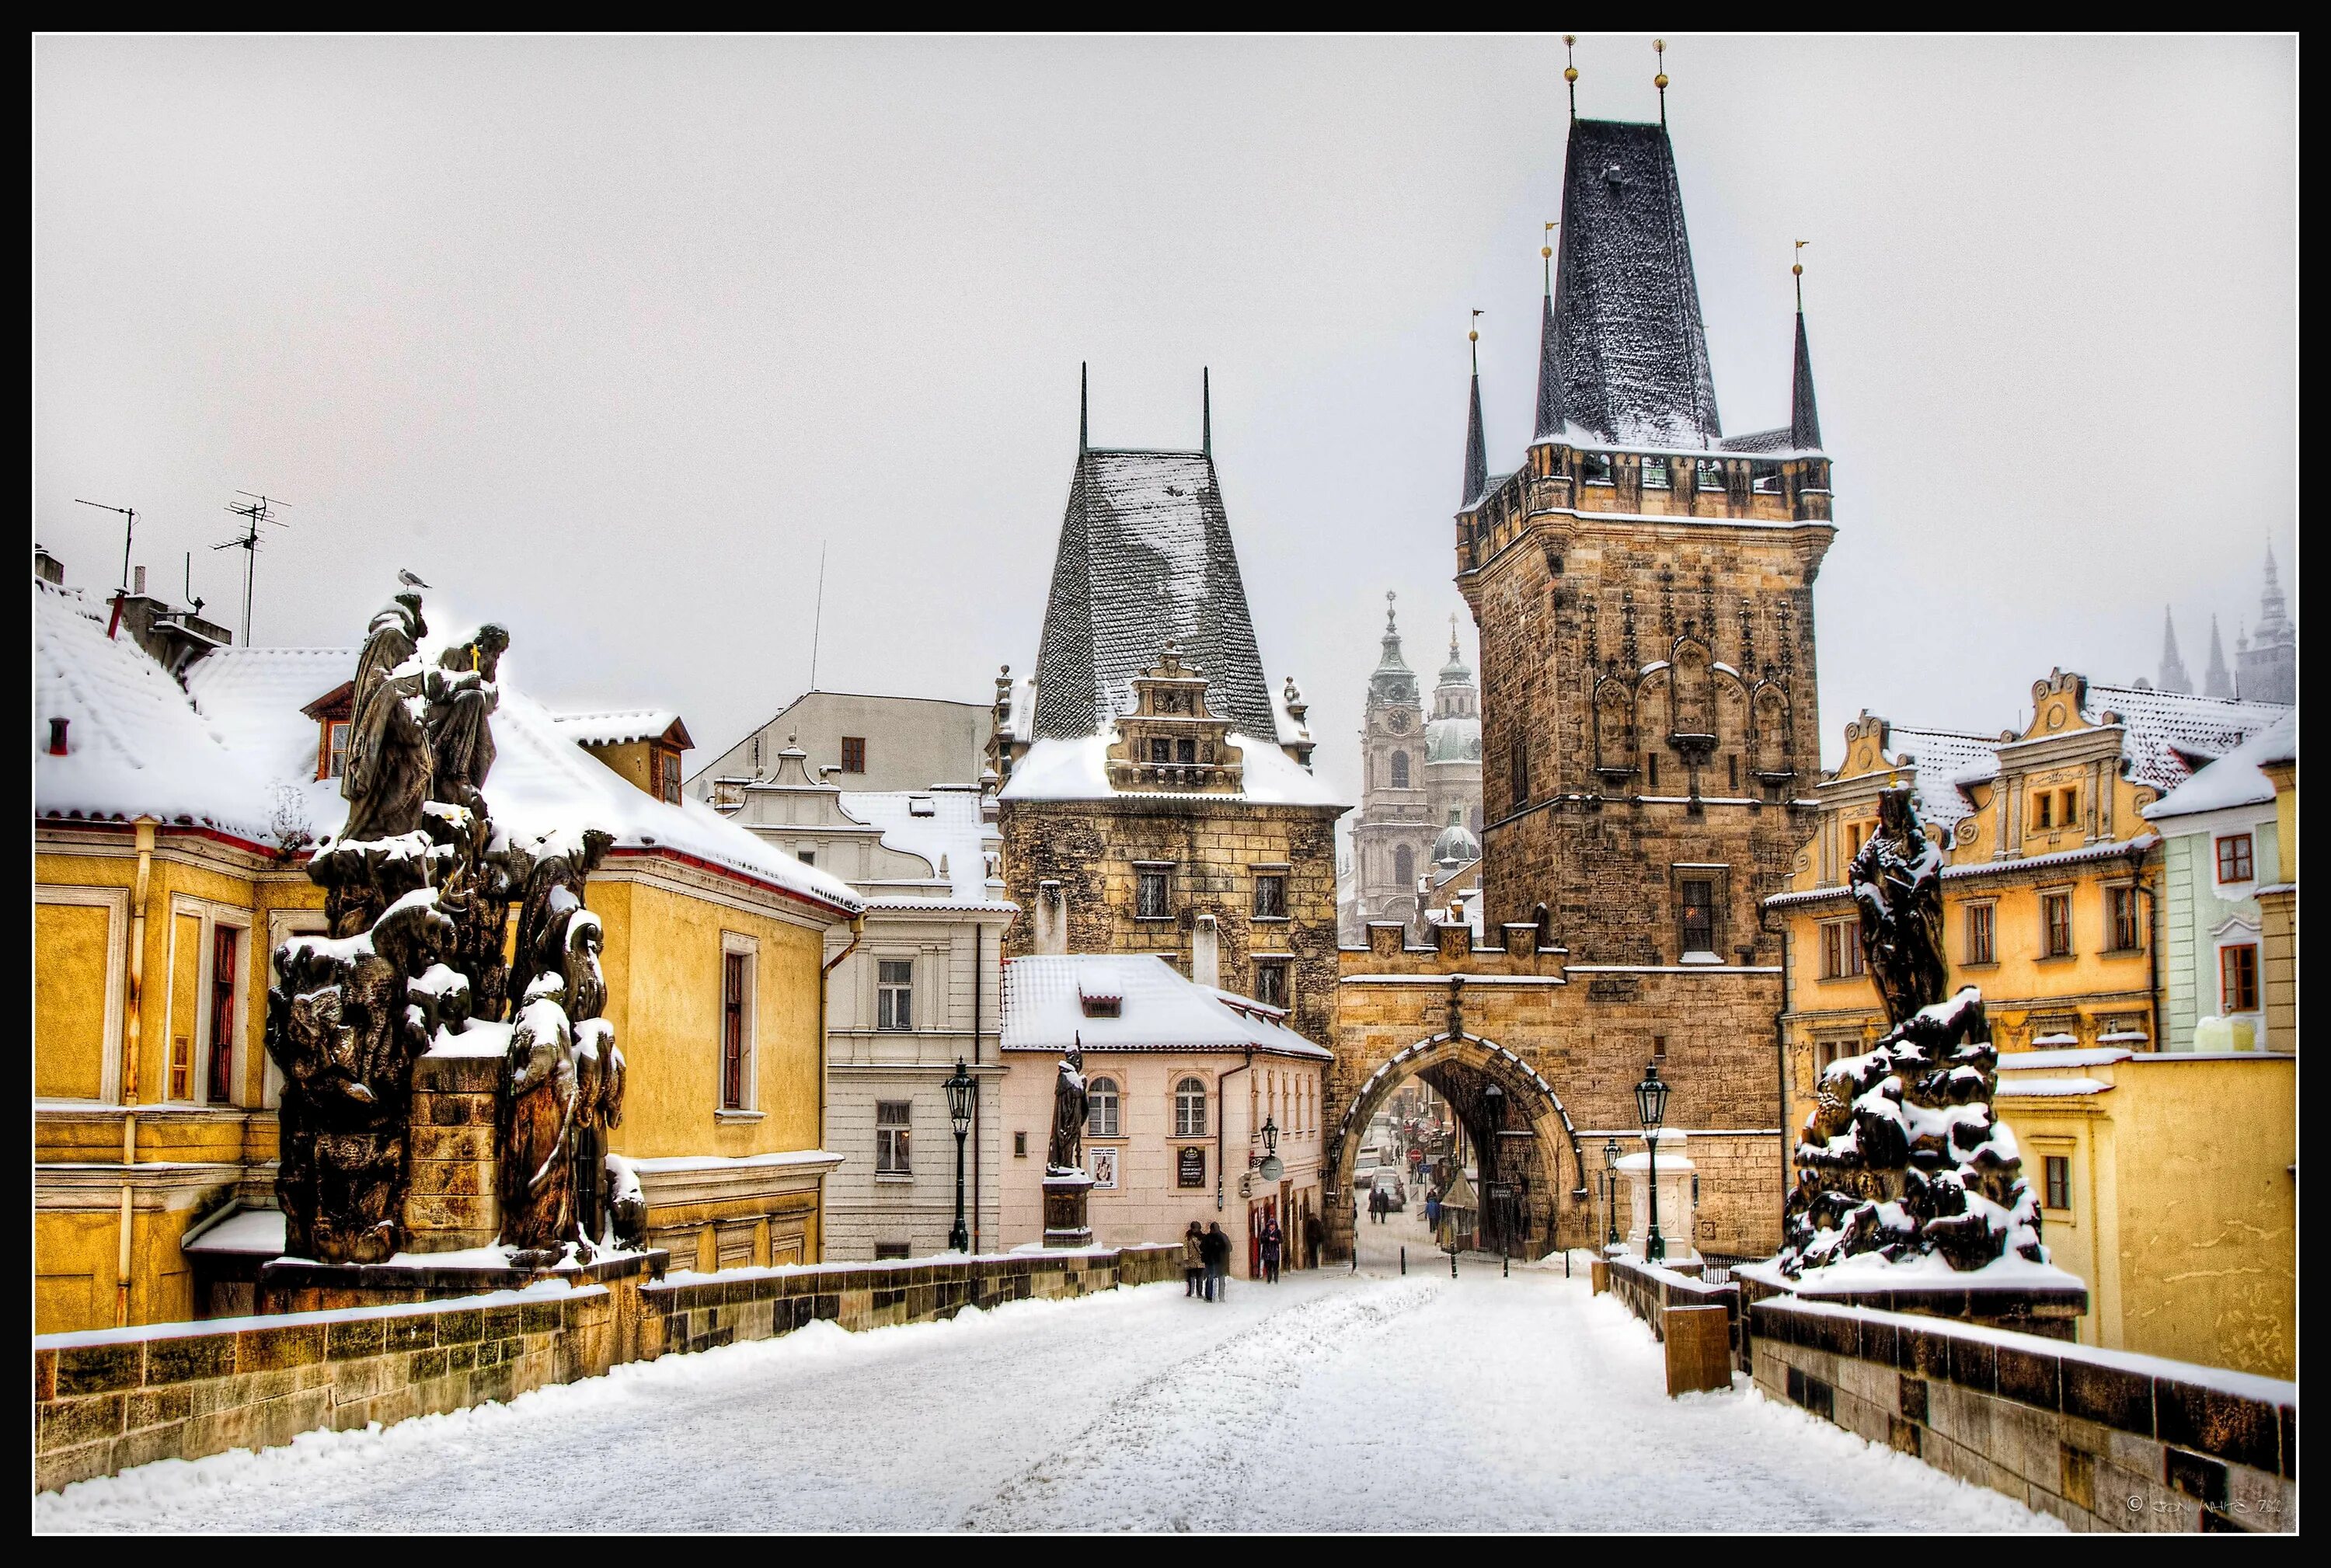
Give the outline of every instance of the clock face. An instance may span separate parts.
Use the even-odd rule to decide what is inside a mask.
[[[1388,727],[1395,734],[1404,733],[1408,727],[1408,718],[1405,714],[1395,712],[1388,718]]]

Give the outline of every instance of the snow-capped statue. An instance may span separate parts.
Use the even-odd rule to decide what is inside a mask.
[[[1969,986],[1945,999],[1946,974],[1941,950],[1940,854],[1917,821],[1908,786],[1896,785],[1880,795],[1880,830],[1852,861],[1850,876],[1861,917],[1860,935],[1869,970],[1894,1025],[1868,1053],[1833,1062],[1822,1074],[1817,1102],[1795,1150],[1796,1183],[1788,1201],[1780,1267],[1791,1278],[1870,1254],[1874,1267],[1937,1254],[1955,1271],[1977,1270],[2008,1254],[2045,1264],[2037,1203],[2022,1174],[2017,1143],[1992,1109],[1997,1062],[1979,993]]]
[[[1061,1060],[1055,1088],[1055,1109],[1048,1152],[1047,1174],[1066,1174],[1082,1172],[1081,1144],[1089,1115],[1089,1091],[1081,1069],[1080,1038],[1072,1050]]]

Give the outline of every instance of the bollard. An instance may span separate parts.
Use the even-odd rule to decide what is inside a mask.
[[[1403,1244],[1400,1250],[1400,1272],[1403,1277],[1406,1275],[1405,1258],[1405,1248]]]
[[[1564,1252],[1565,1259],[1565,1278],[1571,1278],[1571,1268],[1572,1257],[1570,1249],[1565,1248]]]
[[[1451,1258],[1451,1274],[1452,1279],[1458,1278],[1458,1251],[1452,1248],[1450,1254]]]
[[[1501,1277],[1510,1278],[1510,1254],[1506,1254],[1502,1261],[1501,1269]]]

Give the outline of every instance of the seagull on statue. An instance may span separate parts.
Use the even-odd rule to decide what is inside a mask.
[[[409,570],[400,569],[398,578],[401,584],[409,588],[429,588],[432,587]]]

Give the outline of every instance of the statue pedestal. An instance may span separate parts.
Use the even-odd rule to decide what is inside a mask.
[[[501,1052],[477,1055],[425,1054],[414,1062],[408,1145],[410,1181],[404,1207],[404,1251],[416,1254],[447,1253],[492,1246],[500,1236],[496,1141],[497,1105],[505,1066]],[[490,1031],[493,1039],[507,1041],[507,1031]]]
[[[1693,1241],[1696,1234],[1695,1166],[1686,1153],[1687,1135],[1679,1129],[1665,1128],[1659,1135],[1657,1166],[1659,1219],[1667,1267],[1698,1262]],[[1647,1152],[1622,1156],[1615,1168],[1624,1180],[1632,1211],[1625,1240],[1628,1250],[1638,1259],[1648,1260],[1648,1237],[1651,1203],[1651,1158]]]
[[[1083,1171],[1049,1174],[1043,1178],[1043,1245],[1050,1248],[1080,1248],[1091,1245],[1093,1239],[1087,1217],[1088,1195],[1094,1179]]]
[[[263,1315],[440,1300],[521,1288],[538,1280],[556,1278],[573,1285],[632,1281],[661,1277],[669,1265],[669,1251],[657,1250],[640,1252],[604,1253],[588,1263],[554,1269],[514,1267],[466,1259],[457,1265],[436,1265],[424,1260],[368,1265],[321,1263],[281,1258],[261,1266],[255,1288],[255,1307]]]

